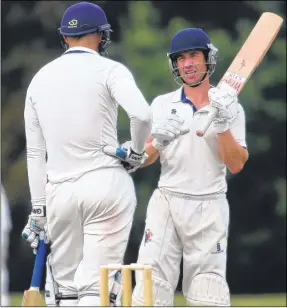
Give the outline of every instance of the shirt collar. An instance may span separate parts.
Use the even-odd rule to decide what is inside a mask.
[[[184,88],[182,86],[181,91],[181,102],[185,103],[192,104],[191,100],[187,97],[186,96],[184,92]]]
[[[98,55],[99,56],[98,52],[95,51],[89,48],[85,47],[77,46],[78,47],[73,47],[68,49],[68,50],[65,51],[63,55],[71,53],[91,53],[95,55]]]
[[[182,86],[181,91],[181,101],[182,103],[186,103],[190,105],[191,105],[191,108],[192,106],[194,112],[198,111],[197,110],[196,108],[190,99],[186,96],[184,92],[184,88]]]
[[[181,103],[186,103],[190,104],[193,108],[195,112],[208,112],[210,109],[210,104],[207,105],[203,107],[197,111],[195,107],[192,103],[192,102],[189,98],[185,96],[184,92],[184,88],[182,87],[181,87],[175,91],[173,96],[172,97],[172,102],[174,103],[178,103],[183,102]]]

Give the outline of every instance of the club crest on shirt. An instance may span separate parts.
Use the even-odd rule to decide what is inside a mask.
[[[144,244],[145,244],[151,241],[151,238],[153,234],[152,233],[150,230],[151,229],[147,229],[146,231],[145,229],[145,239]]]

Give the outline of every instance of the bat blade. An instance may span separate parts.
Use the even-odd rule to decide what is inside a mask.
[[[44,300],[39,290],[33,290],[29,289],[24,292],[24,294],[22,302],[22,307],[35,307],[44,306]]]
[[[233,87],[236,91],[238,95],[247,81],[251,76],[257,67],[261,62],[277,35],[280,29],[283,22],[283,19],[279,16],[273,13],[265,12],[261,16],[257,23],[250,34],[238,53],[222,78],[218,84],[226,83]]]
[[[265,12],[261,16],[245,42],[220,81],[218,85],[225,83],[235,89],[238,96],[246,83],[262,60],[276,37],[283,23],[283,19],[279,16],[273,13]],[[202,127],[195,132],[198,136],[202,137],[214,119],[217,115],[218,111],[217,109],[211,109],[207,117],[206,122],[204,122]]]
[[[41,231],[39,235],[39,244],[37,250],[32,276],[31,282],[29,290],[24,291],[23,299],[22,302],[22,306],[25,307],[31,306],[34,307],[41,306],[45,306],[44,301],[42,297],[40,292],[41,282],[44,270],[46,253],[47,249],[47,244],[45,244],[44,239],[45,235],[44,231]]]

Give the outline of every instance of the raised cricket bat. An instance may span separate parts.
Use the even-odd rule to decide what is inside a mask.
[[[47,248],[47,246],[44,241],[44,231],[41,231],[39,237],[40,238],[34,265],[30,288],[24,292],[24,294],[22,302],[22,307],[36,307],[43,306],[44,302],[44,300],[41,295],[40,291],[41,283],[45,265],[45,260]]]
[[[247,39],[220,81],[218,85],[225,82],[235,89],[238,95],[259,64],[260,64],[263,58],[273,42],[277,35],[284,20],[279,16],[273,13],[266,12],[263,13]],[[196,135],[202,137],[218,114],[218,110],[216,108],[212,108],[209,113],[206,120],[200,128],[196,130]]]

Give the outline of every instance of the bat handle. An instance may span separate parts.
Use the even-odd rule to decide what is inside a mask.
[[[33,288],[40,288],[41,286],[42,277],[44,270],[45,264],[45,260],[47,248],[47,244],[45,244],[44,239],[45,234],[42,230],[39,235],[39,244],[37,250],[34,266],[33,271],[31,283],[30,287]]]
[[[120,159],[125,159],[127,155],[126,151],[123,149],[119,147],[117,148],[108,145],[104,147],[104,152],[108,155],[119,158]]]
[[[202,137],[204,136],[207,130],[211,124],[212,122],[216,117],[218,113],[218,109],[216,108],[212,108],[209,112],[206,120],[203,124],[201,128],[196,130],[196,132],[197,136]]]

